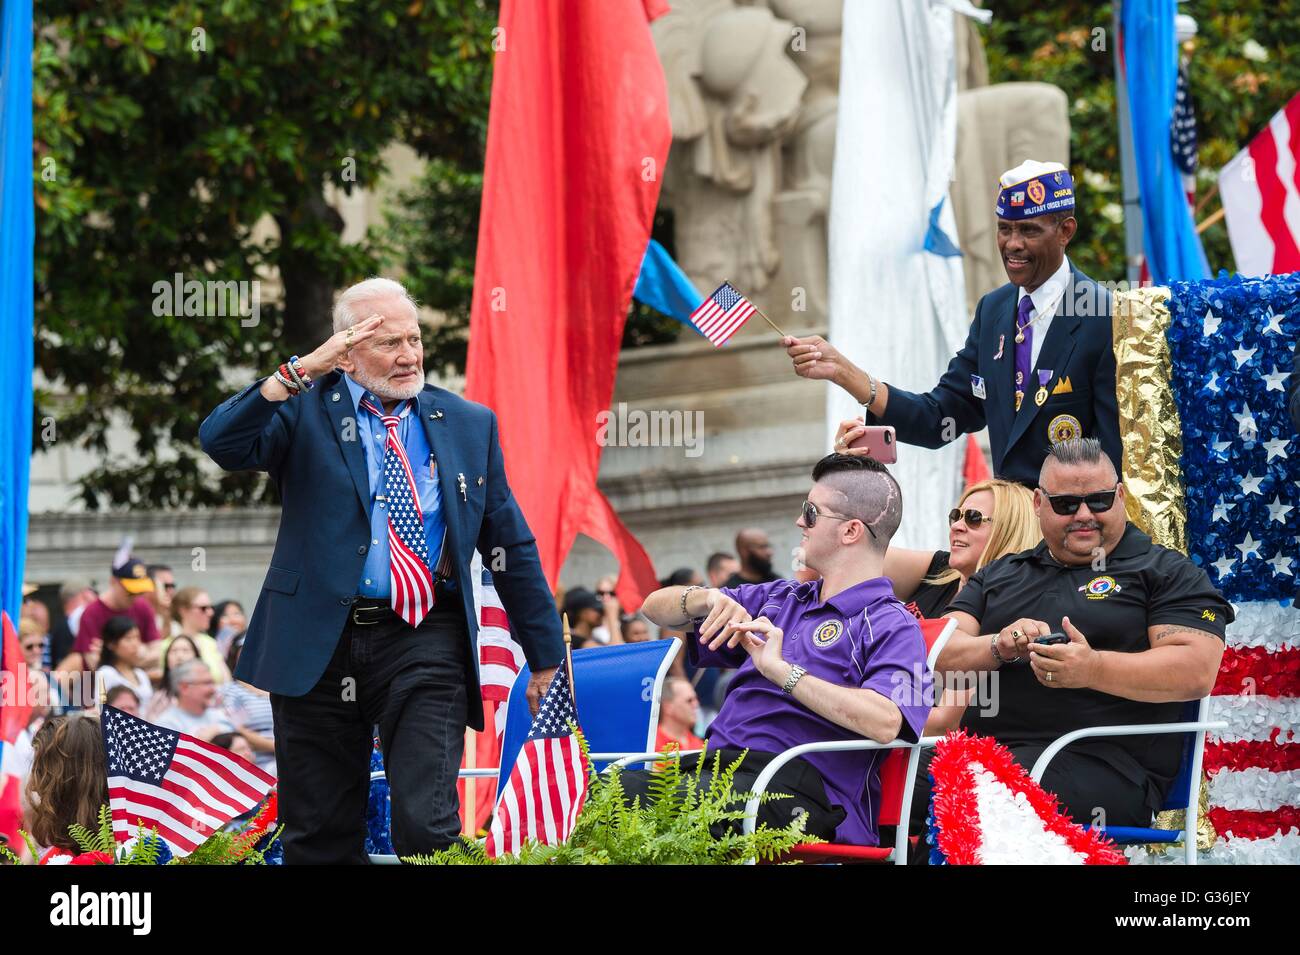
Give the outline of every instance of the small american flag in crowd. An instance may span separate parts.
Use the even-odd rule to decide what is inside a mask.
[[[109,793],[114,835],[119,842],[135,836],[139,827],[156,828],[176,856],[186,856],[230,820],[256,807],[275,786],[277,779],[229,751],[181,733],[160,727],[106,705],[100,720],[106,750]]]
[[[581,751],[576,734],[577,716],[570,689],[566,663],[561,663],[539,709],[496,806],[494,819],[485,846],[487,854],[494,858],[504,853],[517,854],[527,841],[532,840],[548,845],[563,843],[573,831],[587,791],[587,762]]]
[[[728,282],[724,282],[690,315],[690,320],[700,332],[716,346],[720,346],[732,337],[756,311],[756,307],[750,302]]]

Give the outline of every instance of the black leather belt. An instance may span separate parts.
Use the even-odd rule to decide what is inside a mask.
[[[354,625],[365,626],[394,621],[401,619],[392,608],[390,599],[355,596],[348,613],[351,621]],[[435,580],[435,604],[430,613],[461,612],[462,608],[457,594],[447,588],[445,579],[439,578]]]

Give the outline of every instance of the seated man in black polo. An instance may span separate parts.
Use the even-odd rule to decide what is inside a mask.
[[[960,627],[942,653],[936,669],[944,674],[997,670],[967,708],[961,725],[974,734],[995,737],[1028,770],[1051,741],[1075,729],[1103,725],[1178,722],[1184,703],[1211,693],[1223,654],[1225,625],[1234,618],[1231,606],[1198,567],[1180,553],[1156,545],[1125,517],[1125,492],[1114,467],[1096,440],[1077,438],[1054,444],[1042,467],[1034,500],[1044,540],[1038,547],[997,560],[972,576],[948,609]],[[1081,825],[1147,826],[1160,808],[1180,764],[1184,738],[1172,735],[1089,738],[1068,746],[1051,761],[1041,783]],[[929,801],[928,775],[923,764],[912,811],[913,825],[923,825]],[[1062,631],[1070,642],[1045,646],[1036,640]]]

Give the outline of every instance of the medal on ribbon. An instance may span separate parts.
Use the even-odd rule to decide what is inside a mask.
[[[1049,368],[1048,370],[1039,370],[1038,375],[1040,383],[1040,387],[1035,395],[1035,399],[1036,405],[1041,407],[1046,401],[1049,395],[1046,385],[1051,380],[1053,373]]]

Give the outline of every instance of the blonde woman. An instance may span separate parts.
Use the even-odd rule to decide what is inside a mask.
[[[886,556],[883,573],[893,581],[896,596],[919,618],[937,618],[943,615],[949,603],[969,578],[978,570],[1001,557],[1032,548],[1041,541],[1041,533],[1034,509],[1032,492],[1020,484],[996,479],[977,483],[967,488],[949,515],[949,545],[947,550],[913,550],[891,547]],[[842,421],[836,436],[836,447],[842,447],[866,433],[861,418]],[[866,449],[850,449],[842,453],[853,455],[867,454]]]
[[[949,550],[927,551],[891,547],[885,556],[884,575],[893,581],[896,596],[919,618],[937,618],[943,616],[950,602],[975,572],[999,558],[1033,548],[1042,541],[1039,522],[1033,507],[1033,493],[1018,483],[992,479],[969,486],[949,514]],[[927,721],[925,735],[940,735],[956,727],[970,697],[970,692],[947,689]],[[836,447],[843,447],[865,433],[861,418],[842,421],[837,433]],[[842,452],[852,455],[866,454],[865,449],[852,449]]]

